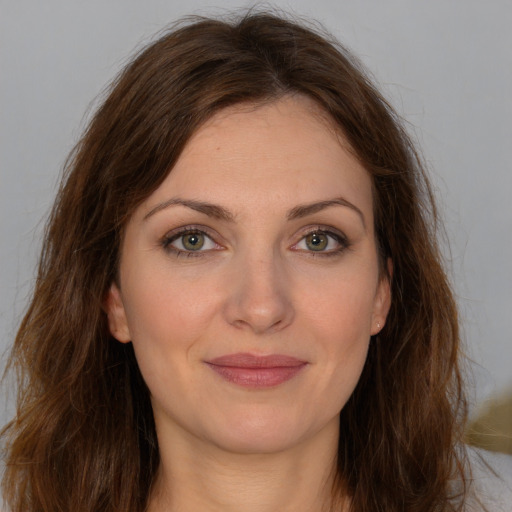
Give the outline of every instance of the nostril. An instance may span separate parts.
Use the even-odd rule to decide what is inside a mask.
[[[292,303],[283,293],[275,293],[271,296],[268,295],[257,297],[254,293],[250,294],[247,289],[243,289],[238,295],[238,297],[228,297],[225,309],[226,321],[239,329],[246,329],[258,333],[274,332],[285,327],[293,320],[294,312]]]

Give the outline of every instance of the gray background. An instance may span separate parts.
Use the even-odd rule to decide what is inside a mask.
[[[433,176],[452,249],[446,252],[448,269],[455,283],[468,353],[474,360],[473,402],[480,405],[490,394],[510,391],[512,384],[512,210],[511,203],[512,181],[511,163],[512,127],[512,1],[434,0],[399,1],[300,0],[273,2],[274,6],[319,20],[337,37],[356,52],[373,73],[384,92],[407,121],[410,129],[420,144]],[[5,352],[12,340],[31,289],[44,219],[50,207],[64,159],[77,140],[101,90],[132,53],[166,25],[185,13],[220,14],[223,9],[250,5],[241,1],[103,0],[0,0],[0,226],[0,352]],[[0,425],[6,417],[7,399],[0,407]]]

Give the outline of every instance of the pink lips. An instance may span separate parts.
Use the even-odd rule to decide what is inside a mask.
[[[255,388],[263,388],[275,386],[285,382],[289,380],[299,373],[307,364],[307,362],[290,356],[281,355],[258,356],[247,353],[238,353],[219,357],[206,362],[213,370],[226,380],[233,383],[244,387]]]

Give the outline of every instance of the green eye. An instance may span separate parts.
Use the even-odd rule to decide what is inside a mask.
[[[350,244],[344,235],[333,230],[328,230],[318,229],[309,232],[302,237],[297,244],[293,245],[293,249],[305,252],[311,255],[333,256],[341,254],[350,246]]]
[[[194,254],[199,255],[205,252],[219,248],[211,237],[201,230],[190,229],[186,229],[176,233],[165,237],[162,242],[164,249],[172,251],[178,254],[186,254],[190,255]]]
[[[192,232],[194,233],[189,233],[182,236],[182,244],[185,249],[191,251],[197,251],[201,249],[204,245],[205,241],[205,234],[198,232]]]
[[[326,249],[329,243],[329,239],[326,234],[317,232],[313,232],[305,237],[305,243],[308,249],[312,251],[322,251]]]

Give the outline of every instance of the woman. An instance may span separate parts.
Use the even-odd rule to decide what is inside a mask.
[[[441,265],[435,238],[436,215],[432,194],[417,155],[397,117],[344,48],[307,28],[272,15],[252,14],[231,22],[201,19],[170,32],[144,50],[120,75],[68,162],[63,183],[49,221],[33,299],[18,333],[11,363],[21,374],[17,416],[5,431],[8,454],[3,490],[11,510],[166,511],[182,510],[439,511],[462,510],[468,494],[465,455],[460,440],[466,410],[459,367],[459,335],[454,299]]]

